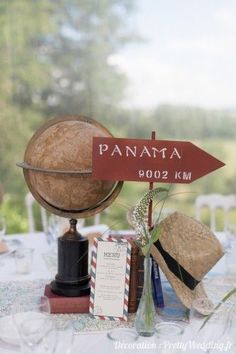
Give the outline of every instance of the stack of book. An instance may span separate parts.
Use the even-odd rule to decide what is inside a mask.
[[[128,240],[131,244],[131,266],[130,273],[129,296],[128,309],[129,313],[136,313],[138,306],[142,293],[143,289],[144,277],[144,257],[140,249],[137,245],[135,241],[136,236],[135,233],[128,231],[127,232],[123,231],[122,232],[112,232],[112,237],[119,238],[124,238]],[[164,302],[161,283],[160,275],[158,266],[154,259],[152,259],[152,276],[153,294],[155,305],[158,307],[164,307]]]
[[[135,313],[137,310],[138,304],[142,294],[144,278],[143,258],[144,258],[140,251],[140,249],[132,238],[128,238],[131,243],[131,261],[130,276],[129,293],[128,312],[131,313]]]

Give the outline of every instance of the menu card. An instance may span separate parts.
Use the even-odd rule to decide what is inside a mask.
[[[102,319],[119,320],[127,320],[128,312],[129,279],[130,275],[130,268],[131,246],[127,240],[123,239],[118,240],[111,237],[106,238],[108,239],[95,238],[94,243],[94,250],[92,255],[91,268],[91,283],[90,306],[90,313],[94,316]]]

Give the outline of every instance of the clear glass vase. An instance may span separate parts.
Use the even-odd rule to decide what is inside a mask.
[[[148,337],[153,335],[155,330],[155,321],[156,313],[153,299],[152,290],[151,278],[152,260],[150,256],[144,256],[144,279],[143,290],[141,298],[139,304],[136,316],[134,325],[139,335],[142,336]]]

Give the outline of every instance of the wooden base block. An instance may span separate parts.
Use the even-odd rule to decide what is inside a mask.
[[[51,313],[59,313],[63,314],[68,313],[88,313],[89,311],[89,295],[78,297],[68,297],[62,296],[55,294],[52,292],[49,284],[47,284],[45,288],[44,295],[48,297],[49,299],[50,304],[51,308]]]

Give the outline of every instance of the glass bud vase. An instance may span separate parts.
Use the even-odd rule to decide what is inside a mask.
[[[156,313],[153,298],[152,291],[151,274],[152,264],[152,260],[150,256],[144,256],[144,279],[143,290],[141,298],[139,304],[135,320],[134,325],[139,335],[142,336],[148,337],[153,335],[155,330],[155,317]]]

